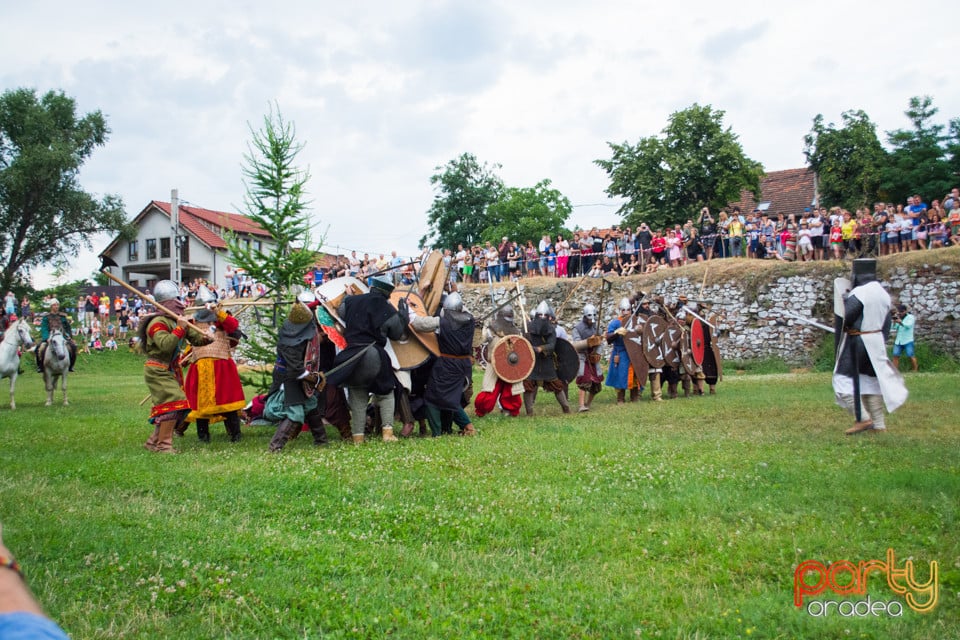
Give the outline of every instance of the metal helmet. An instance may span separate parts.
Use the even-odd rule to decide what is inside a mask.
[[[583,310],[583,317],[591,321],[595,323],[597,315],[597,311],[596,307],[592,304],[587,303],[584,307]]]
[[[629,298],[625,297],[620,300],[618,307],[618,310],[622,313],[628,313],[632,311],[632,305]]]
[[[553,309],[548,302],[545,300],[538,304],[535,310],[535,315],[542,317],[552,317],[555,315]]]
[[[153,289],[153,297],[156,302],[162,302],[177,299],[180,297],[180,291],[178,286],[171,280],[166,279],[158,281]]]
[[[317,298],[313,291],[308,290],[304,290],[297,294],[297,300],[305,305],[309,307],[317,302]]]
[[[371,278],[371,290],[376,289],[388,296],[394,291],[394,283],[390,278],[381,275],[379,276],[375,276]]]
[[[514,323],[514,310],[512,306],[508,304],[503,307],[498,311],[498,315],[504,320],[510,323]]]
[[[463,307],[463,301],[461,295],[457,292],[452,292],[445,296],[442,303],[442,307],[444,310],[457,311],[462,311]]]

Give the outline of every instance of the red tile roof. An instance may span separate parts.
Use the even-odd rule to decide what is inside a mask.
[[[815,174],[813,170],[808,168],[800,168],[771,172],[766,174],[761,180],[761,197],[760,202],[771,202],[767,212],[774,215],[778,212],[791,213],[802,213],[805,208],[811,207],[816,196],[815,189]],[[739,201],[729,203],[729,207],[739,206],[742,213],[748,213],[754,210],[758,203],[750,192],[745,190],[741,193],[741,197]]]
[[[268,233],[248,217],[236,213],[222,212],[182,204],[178,208],[179,223],[192,234],[209,246],[216,249],[225,249],[227,245],[223,236],[224,229],[236,232],[266,237],[270,237]],[[171,203],[153,200],[147,208],[154,206],[171,216]]]

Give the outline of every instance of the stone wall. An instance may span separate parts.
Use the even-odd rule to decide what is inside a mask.
[[[837,273],[813,273],[774,277],[766,282],[748,281],[743,277],[709,285],[700,293],[701,283],[686,276],[662,279],[654,284],[639,277],[609,279],[609,289],[603,292],[600,314],[604,325],[613,317],[620,299],[642,289],[650,296],[663,296],[669,303],[682,293],[693,299],[710,301],[700,305],[702,314],[720,329],[719,344],[724,360],[749,360],[777,358],[796,366],[810,366],[818,348],[827,335],[825,331],[795,319],[793,314],[833,326],[833,280],[836,275],[848,275],[849,266]],[[960,269],[950,265],[924,265],[916,270],[899,267],[882,276],[881,281],[896,302],[904,302],[917,317],[916,334],[918,342],[936,343],[937,349],[960,359]],[[536,278],[523,282],[522,306],[527,313],[542,300],[547,299],[558,312],[559,321],[569,331],[579,319],[583,306],[587,303],[601,304],[601,281],[594,279],[581,280]],[[468,285],[460,287],[466,306],[479,319],[516,292],[515,283],[495,283],[491,285]],[[513,303],[519,319],[520,304]]]

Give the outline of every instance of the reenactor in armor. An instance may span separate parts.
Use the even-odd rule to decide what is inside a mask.
[[[558,377],[554,356],[557,338],[556,328],[551,319],[556,315],[547,301],[542,301],[535,309],[533,318],[528,325],[527,338],[535,351],[536,361],[533,371],[525,381],[523,398],[526,415],[531,416],[534,412],[534,406],[538,390],[541,386],[554,394],[564,413],[571,411],[566,392],[567,384]]]
[[[522,380],[513,383],[505,381],[498,376],[492,361],[485,369],[481,389],[474,401],[475,414],[481,417],[491,412],[496,408],[498,401],[502,409],[514,417],[518,416],[522,405],[522,395],[524,391],[524,385]],[[483,339],[487,344],[488,353],[492,354],[495,341],[506,336],[519,336],[520,332],[515,323],[515,317],[513,307],[508,304],[497,311],[492,318],[485,323],[482,332]]]
[[[44,358],[50,334],[56,330],[60,330],[66,340],[70,356],[69,372],[74,372],[74,368],[77,357],[77,346],[73,339],[69,315],[60,311],[59,301],[55,298],[50,300],[50,311],[41,319],[41,342],[35,351],[37,372],[42,374]]]
[[[692,393],[701,397],[704,393],[703,388],[705,377],[702,367],[696,365],[691,358],[685,358],[681,360],[680,375],[680,380],[685,398],[690,396],[692,386]],[[688,340],[690,328],[695,317],[690,311],[696,312],[697,308],[696,303],[690,302],[685,294],[681,294],[671,309],[671,313],[684,329],[684,341]],[[672,394],[677,395],[675,386]]]
[[[601,392],[603,379],[600,367],[601,347],[603,340],[597,331],[596,323],[597,317],[597,310],[595,306],[587,303],[584,307],[581,321],[574,327],[571,338],[572,343],[577,352],[580,363],[576,381],[578,387],[579,407],[579,412],[589,411],[592,402],[597,393]]]
[[[605,337],[607,343],[611,345],[610,363],[605,384],[617,390],[617,404],[624,404],[626,395],[626,389],[630,388],[630,402],[636,401],[639,397],[640,391],[639,381],[632,379],[630,361],[624,341],[624,337],[628,331],[626,324],[633,313],[633,306],[629,298],[623,297],[618,306],[618,316],[609,323]]]

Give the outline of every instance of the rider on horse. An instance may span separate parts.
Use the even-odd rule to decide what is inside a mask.
[[[41,320],[41,342],[36,351],[37,373],[43,373],[44,356],[50,336],[55,330],[60,330],[66,340],[70,356],[69,372],[73,372],[77,356],[77,347],[73,339],[69,315],[60,311],[59,302],[56,298],[50,300],[50,311]]]

